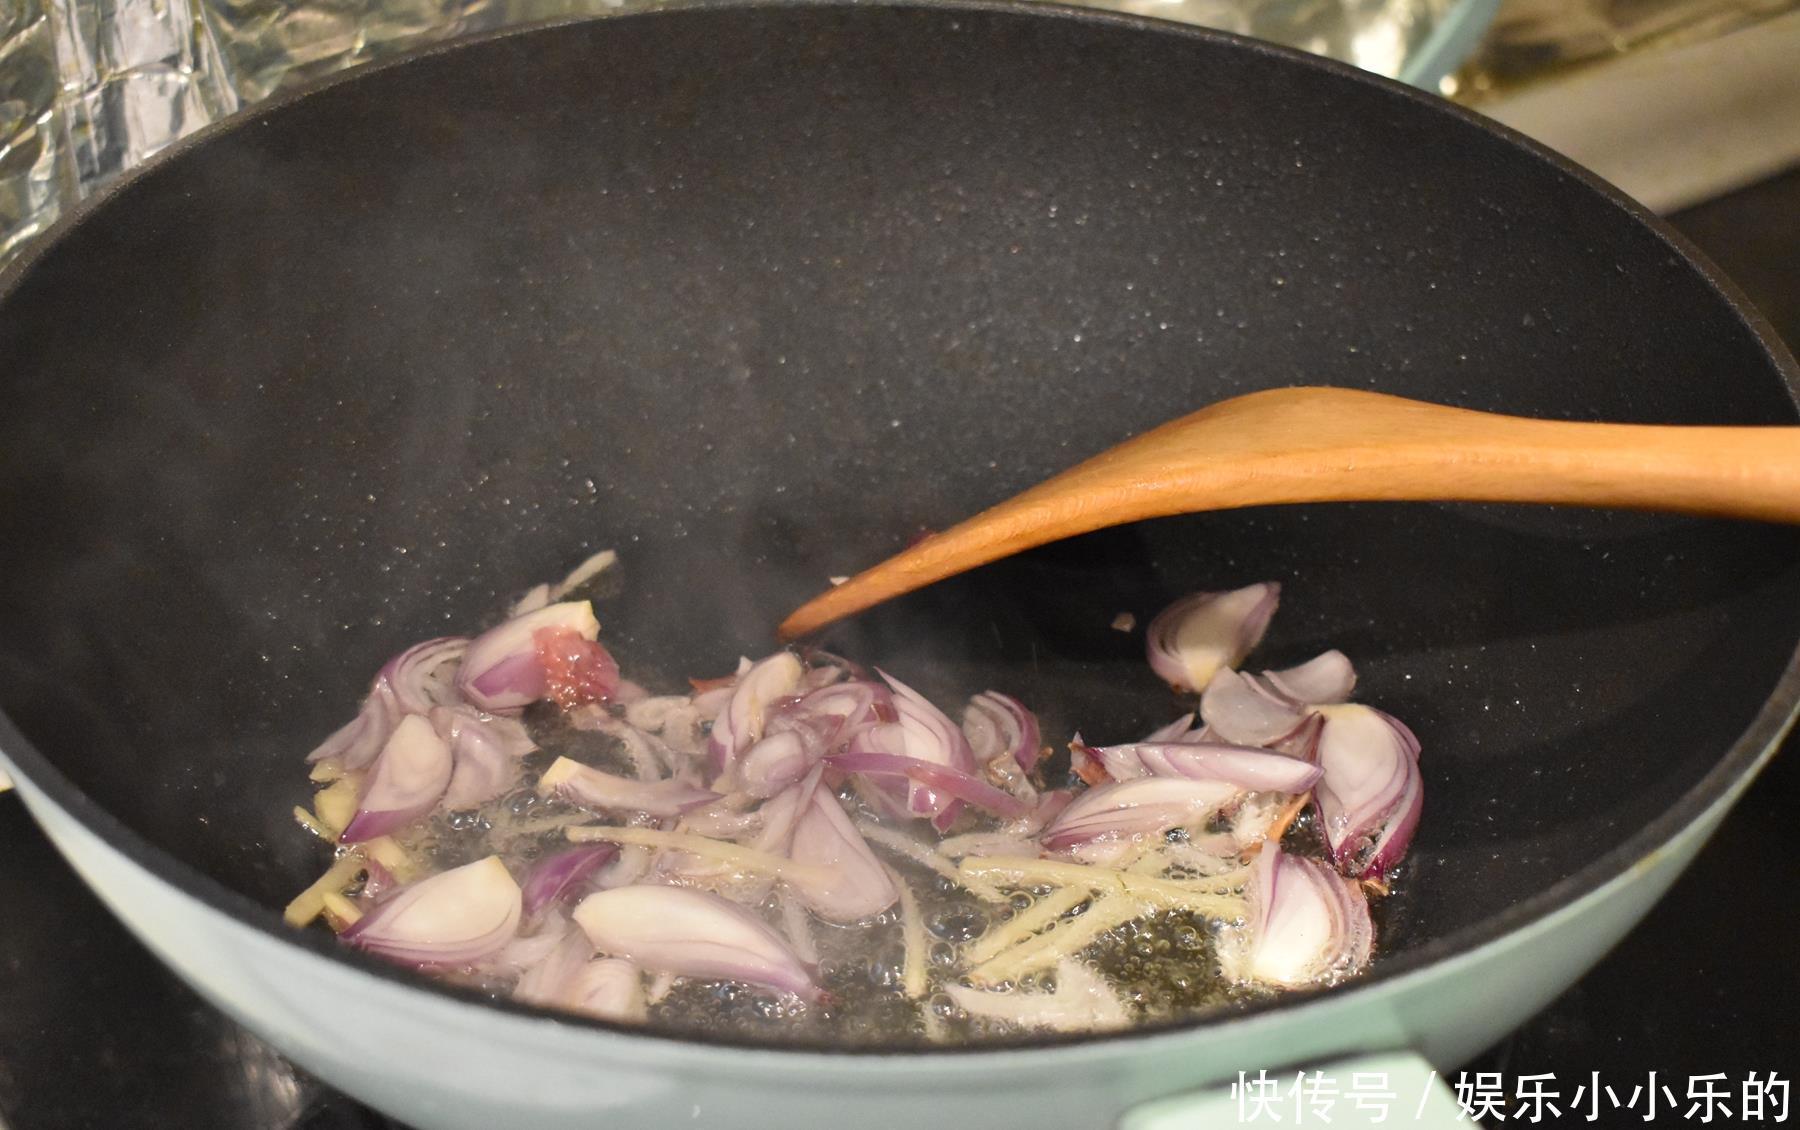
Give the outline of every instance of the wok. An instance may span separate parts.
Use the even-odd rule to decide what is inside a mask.
[[[1196,1119],[1236,1072],[1338,1064],[1388,1071],[1402,1109],[1427,1083],[1542,1007],[1627,931],[1686,864],[1791,724],[1800,692],[1800,539],[1792,529],[1618,513],[1434,504],[1270,508],[1148,522],[1055,545],[923,591],[834,631],[834,648],[876,658],[938,698],[995,685],[1047,706],[1047,732],[1133,736],[1176,712],[1111,619],[1197,588],[1282,579],[1287,602],[1260,654],[1275,666],[1337,644],[1359,661],[1368,698],[1406,719],[1425,742],[1426,810],[1371,973],[1341,988],[1127,1034],[942,1051],[781,1046],[730,1032],[669,1037],[482,1001],[283,928],[276,909],[320,869],[317,847],[290,824],[306,748],[348,716],[375,666],[412,639],[492,621],[510,597],[602,547],[622,552],[625,585],[600,607],[608,642],[646,682],[670,681],[770,647],[775,620],[819,584],[1152,424],[1227,394],[1319,382],[1546,417],[1727,424],[1795,421],[1796,368],[1734,291],[1669,230],[1578,170],[1470,114],[1348,69],[1195,29],[1028,6],[750,4],[649,13],[508,34],[338,80],[202,133],[103,194],[0,282],[0,760],[57,846],[134,931],[213,1002],[334,1086],[419,1126],[796,1125],[842,1117],[897,1127],[951,1111],[976,1123],[1084,1127]]]

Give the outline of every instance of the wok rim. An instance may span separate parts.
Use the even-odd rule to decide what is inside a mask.
[[[1770,694],[1746,728],[1697,782],[1619,845],[1497,914],[1375,963],[1367,973],[1342,986],[1289,992],[1245,1006],[1220,1008],[1113,1032],[1017,1037],[946,1046],[900,1044],[845,1047],[806,1039],[776,1044],[744,1037],[662,1031],[528,1006],[440,982],[339,944],[314,930],[296,930],[283,923],[279,909],[254,900],[143,838],[74,784],[0,710],[0,755],[64,813],[152,877],[234,921],[317,956],[406,988],[477,1009],[496,1009],[516,1017],[686,1050],[702,1056],[738,1055],[793,1064],[896,1058],[966,1062],[1025,1051],[1119,1048],[1284,1013],[1297,1013],[1318,1002],[1375,999],[1396,982],[1503,940],[1619,880],[1666,845],[1757,770],[1800,714],[1800,643],[1799,639]],[[1407,113],[1438,113],[1487,135],[1588,190],[1650,232],[1708,286],[1753,336],[1800,416],[1800,366],[1767,319],[1717,266],[1672,225],[1593,173],[1510,127],[1419,89],[1332,59],[1210,28],[1154,18],[1035,0],[667,0],[653,9],[535,21],[427,45],[379,62],[354,66],[302,84],[215,121],[174,142],[73,206],[0,273],[0,312],[37,262],[91,218],[182,157],[319,93],[420,60],[517,37],[605,23],[691,17],[709,11],[859,9],[992,14],[1117,28],[1204,43],[1273,60],[1272,65],[1305,67],[1383,91],[1412,105]]]

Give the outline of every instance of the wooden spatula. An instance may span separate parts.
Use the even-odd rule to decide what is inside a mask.
[[[804,604],[779,625],[782,638],[793,639],[903,593],[1022,550],[1080,533],[1150,517],[1279,503],[1391,500],[1513,501],[1643,509],[1800,524],[1800,426],[1740,427],[1575,423],[1496,415],[1344,388],[1304,387],[1259,392],[1223,401],[1128,440],[861,573]]]

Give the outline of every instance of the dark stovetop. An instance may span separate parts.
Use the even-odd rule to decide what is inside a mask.
[[[221,1127],[233,1130],[343,1130],[389,1126],[380,1117],[311,1079],[195,996],[125,933],[45,842],[14,796],[0,796],[0,1127],[27,1130]],[[1645,1102],[1622,1112],[1603,1101],[1597,1121],[1567,1107],[1569,1094],[1595,1077],[1625,1104],[1634,1088],[1669,1085],[1680,1102],[1672,1111],[1659,1106],[1653,1122],[1687,1122],[1689,1077],[1722,1072],[1736,1119],[1745,1074],[1774,1072],[1791,1083],[1800,1064],[1800,968],[1793,939],[1800,936],[1800,771],[1799,737],[1753,787],[1688,874],[1630,937],[1593,972],[1466,1070],[1501,1073],[1509,1090],[1521,1075],[1554,1073],[1543,1089],[1563,1091],[1563,1119],[1595,1125],[1644,1124]],[[1800,344],[1800,170],[1682,214],[1676,223],[1752,296],[1789,342]]]

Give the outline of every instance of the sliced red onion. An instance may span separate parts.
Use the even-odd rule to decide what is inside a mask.
[[[565,921],[563,933],[557,945],[548,953],[526,966],[512,990],[513,998],[522,1002],[542,1006],[556,1006],[561,1003],[565,991],[575,976],[593,956],[593,944],[585,933]]]
[[[698,978],[742,982],[794,994],[807,1001],[816,1000],[820,991],[806,967],[778,933],[746,909],[710,892],[667,886],[630,886],[589,895],[575,910],[573,917],[600,952],[627,959],[645,969]]]
[[[904,740],[904,756],[945,766],[968,776],[974,772],[975,764],[973,753],[963,732],[939,710],[915,690],[877,668],[878,673],[893,691],[893,703]],[[941,831],[956,816],[949,810],[956,800],[938,793],[935,786],[915,777],[908,788],[907,808],[912,814],[930,816]]]
[[[531,933],[518,933],[500,949],[480,964],[497,975],[521,972],[543,964],[572,935],[581,944],[586,944],[586,939],[563,914],[553,912],[534,924],[535,928]],[[526,921],[521,918],[521,931],[526,927]]]
[[[689,809],[718,800],[719,794],[676,779],[645,781],[609,774],[566,758],[559,758],[540,777],[537,788],[540,795],[555,794],[581,807],[601,811],[640,812],[663,817],[679,815]]]
[[[1263,749],[1220,744],[1158,743],[1143,742],[1102,748],[1095,751],[1113,779],[1121,781],[1145,777],[1178,777],[1221,781],[1249,791],[1270,791],[1293,794],[1309,791],[1322,774],[1317,766]]]
[[[557,603],[511,619],[480,635],[469,644],[458,675],[458,687],[468,700],[488,712],[515,710],[545,697],[548,687],[536,637],[541,630],[563,629],[586,641],[597,640],[599,626],[588,601]]]
[[[1293,701],[1316,705],[1346,702],[1356,686],[1356,673],[1352,664],[1341,651],[1331,649],[1302,664],[1279,671],[1264,671],[1264,677],[1274,689]]]
[[[897,901],[900,893],[887,869],[882,865],[829,790],[815,788],[809,804],[795,822],[789,853],[793,860],[829,869],[830,879],[826,882],[795,880],[790,883],[811,911],[830,921],[852,924],[883,912]]]
[[[1289,733],[1269,744],[1266,748],[1278,753],[1305,761],[1316,761],[1316,744],[1325,720],[1321,714],[1315,712],[1308,714],[1298,727]]]
[[[377,678],[355,717],[328,737],[307,756],[308,763],[332,760],[347,772],[364,768],[380,753],[402,713],[391,687],[384,680]]]
[[[554,905],[576,889],[600,867],[614,859],[619,853],[618,845],[602,843],[580,845],[545,856],[533,864],[522,886],[522,911],[527,918],[534,918],[545,909]]]
[[[1040,838],[1046,850],[1062,851],[1097,840],[1117,840],[1143,835],[1160,835],[1173,828],[1201,824],[1243,791],[1238,787],[1213,780],[1153,777],[1130,781],[1104,784],[1079,795],[1046,827]]]
[[[1028,773],[1034,768],[1041,754],[1041,732],[1035,715],[1014,697],[990,690],[972,697],[964,712],[962,728],[978,764],[985,764],[1001,756],[1011,756],[1022,770]],[[976,750],[978,734],[981,750]]]
[[[378,681],[385,681],[392,689],[402,713],[427,714],[435,707],[455,705],[462,700],[454,681],[452,665],[462,659],[471,641],[462,637],[444,637],[417,644],[389,660],[377,675]]]
[[[1321,983],[1356,971],[1366,964],[1372,950],[1373,930],[1365,898],[1359,885],[1343,878],[1318,862],[1284,853],[1275,842],[1266,842],[1253,864],[1247,891],[1248,919],[1235,943],[1221,947],[1222,964],[1234,979],[1292,987]]]
[[[517,784],[521,770],[519,759],[538,748],[519,719],[488,714],[467,705],[433,708],[428,717],[436,733],[449,744],[454,770],[440,804],[451,811],[475,807],[510,790]]]
[[[1422,782],[1417,763],[1419,744],[1409,729],[1393,717],[1367,706],[1349,704],[1325,707],[1325,723],[1317,742],[1317,758],[1323,774],[1315,793],[1325,834],[1338,869],[1356,877],[1382,874],[1403,856],[1417,823],[1422,802]]]
[[[410,714],[399,721],[370,770],[355,815],[339,837],[341,843],[357,843],[389,833],[428,813],[443,795],[452,777],[453,763],[449,747],[438,735],[426,718]]]
[[[603,1019],[626,1023],[639,1023],[647,1018],[647,1002],[640,969],[631,962],[620,958],[603,958],[593,960],[578,968],[565,985],[558,1004],[567,1009]]]
[[[734,766],[737,756],[762,737],[771,707],[778,701],[793,696],[804,672],[800,661],[792,652],[781,651],[756,662],[738,676],[730,697],[713,723],[708,748],[714,774],[721,777]]]
[[[1191,732],[1196,715],[1190,712],[1140,739],[1145,743],[1173,742],[1181,740]]]
[[[1157,674],[1179,690],[1203,691],[1218,670],[1236,667],[1260,641],[1279,602],[1280,584],[1265,582],[1228,592],[1197,593],[1180,599],[1161,611],[1147,629],[1147,658]]]
[[[799,726],[809,729],[826,749],[834,747],[868,726],[897,720],[898,715],[891,692],[879,683],[859,679],[839,683],[813,691],[775,710],[768,725],[771,730]]]
[[[864,774],[875,777],[901,777],[927,786],[940,797],[964,802],[1008,819],[1024,816],[1032,810],[1030,804],[974,776],[928,761],[886,753],[853,751],[827,757],[826,763],[845,772]]]
[[[1305,721],[1306,709],[1263,684],[1256,678],[1225,667],[1212,678],[1201,699],[1200,712],[1208,728],[1226,741],[1237,745],[1266,747],[1292,733]]]
[[[786,730],[763,737],[743,753],[737,768],[737,782],[743,791],[757,797],[769,797],[794,783],[804,776],[823,752],[816,742],[811,742],[798,730]]]
[[[807,810],[814,792],[819,788],[824,769],[823,765],[816,765],[800,783],[785,790],[765,802],[758,811],[763,824],[752,844],[757,850],[778,854],[787,854],[795,825],[801,814]]]
[[[513,938],[521,919],[521,892],[497,855],[432,876],[407,887],[368,912],[339,936],[343,941],[404,963],[426,967],[456,967],[472,965],[497,952]]]

